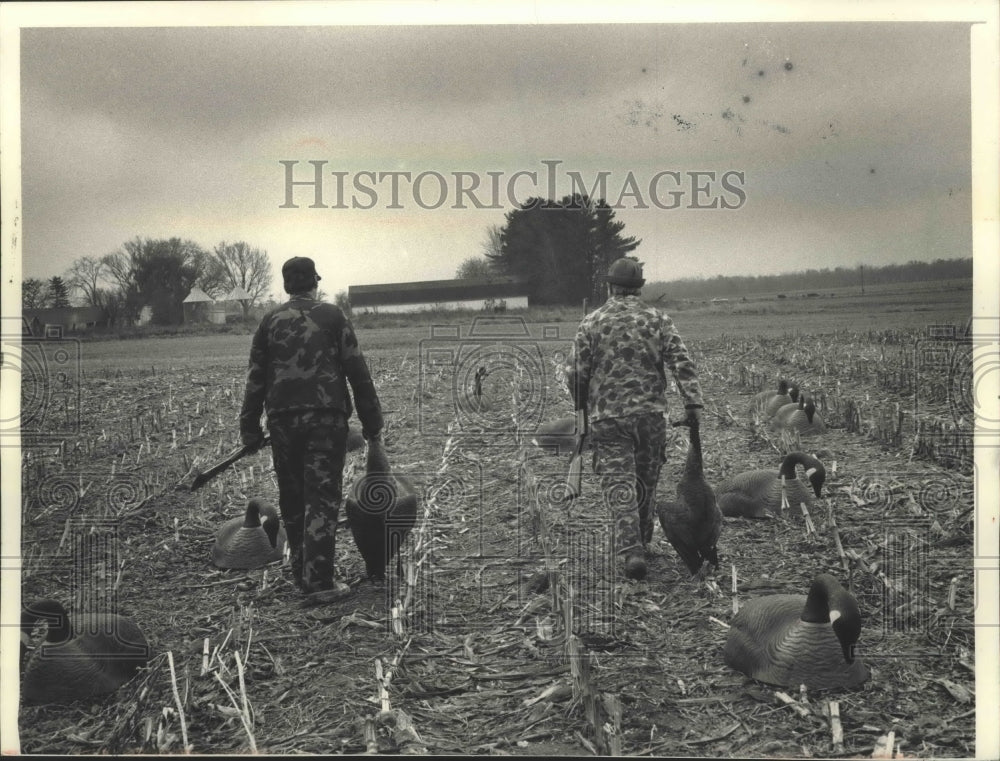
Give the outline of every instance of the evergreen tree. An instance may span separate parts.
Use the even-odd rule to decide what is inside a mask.
[[[48,287],[50,302],[50,306],[56,308],[64,308],[70,306],[68,287],[60,276],[53,276],[48,282]]]
[[[622,237],[624,224],[614,219],[614,212],[603,200],[593,201],[584,195],[574,194],[557,201],[532,198],[506,215],[506,223],[500,232],[501,245],[499,253],[487,253],[487,257],[498,271],[531,285],[531,302],[541,304],[578,304],[586,297],[592,305],[603,300],[603,276],[611,262],[635,249],[640,243],[633,237]]]

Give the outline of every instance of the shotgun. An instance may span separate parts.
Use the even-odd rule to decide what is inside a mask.
[[[564,501],[574,500],[580,496],[582,489],[582,472],[583,452],[588,431],[588,421],[586,408],[581,408],[576,411],[576,439],[573,454],[571,458],[566,484],[566,493]]]
[[[269,445],[270,441],[269,437],[265,437],[258,447],[242,446],[206,470],[195,469],[189,474],[190,480],[187,484],[188,490],[194,491],[230,467],[240,459],[247,455],[252,454]]]

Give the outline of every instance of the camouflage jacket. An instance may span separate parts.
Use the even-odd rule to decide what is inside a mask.
[[[584,317],[577,331],[570,360],[566,368],[568,386],[577,408],[586,406],[591,421],[645,413],[665,413],[667,409],[665,367],[670,370],[685,405],[702,405],[702,395],[694,364],[670,317],[635,296],[611,295],[603,305]]]
[[[261,415],[265,407],[269,418],[288,413],[327,410],[341,411],[349,418],[353,410],[347,387],[349,381],[365,435],[375,435],[381,431],[383,422],[379,399],[352,325],[339,307],[296,294],[288,302],[267,312],[253,337],[244,399],[240,418],[241,432],[259,431]]]

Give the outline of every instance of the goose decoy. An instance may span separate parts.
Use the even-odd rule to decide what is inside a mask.
[[[798,384],[790,383],[786,394],[782,395],[778,394],[774,395],[766,404],[763,410],[764,417],[768,419],[772,417],[785,405],[797,403],[800,395]]]
[[[779,397],[783,399],[788,399],[789,385],[788,381],[783,378],[779,380],[777,387],[777,393],[773,390],[766,390],[756,393],[752,400],[751,410],[762,414],[772,399]]]
[[[577,422],[575,415],[570,415],[542,423],[530,439],[531,444],[540,449],[560,454],[569,454],[576,448]]]
[[[860,610],[854,597],[830,574],[819,574],[812,583],[808,596],[783,594],[755,598],[746,602],[732,619],[724,653],[725,664],[764,683],[793,687],[804,684],[811,689],[853,687],[865,682],[870,671],[853,653],[862,628]]]
[[[769,424],[772,429],[778,428],[795,412],[804,409],[806,398],[806,393],[800,391],[797,396],[796,400],[780,406],[774,414],[770,418]]]
[[[150,648],[140,628],[131,619],[111,613],[93,613],[77,616],[74,628],[64,607],[55,600],[41,599],[22,608],[21,622],[22,642],[30,639],[33,628],[39,622],[45,621],[47,630],[45,640],[28,658],[21,682],[21,695],[26,703],[63,703],[92,698],[112,692],[128,682],[149,660]]]
[[[488,411],[491,406],[490,399],[488,395],[484,393],[483,380],[490,374],[484,366],[480,366],[475,373],[473,380],[473,387],[471,390],[469,401],[474,411]]]
[[[411,529],[416,525],[418,499],[416,490],[407,478],[392,473],[384,447],[380,441],[369,441],[365,474],[353,484],[345,501],[346,514],[355,543],[364,560],[368,577],[374,580],[384,579],[386,566],[395,556],[397,561],[397,574],[402,575],[401,559],[398,554],[400,547]]]
[[[212,552],[212,561],[217,567],[231,569],[255,569],[274,561],[282,559],[287,538],[274,507],[260,498],[252,498],[248,502],[244,517],[227,520],[218,530]]]
[[[676,501],[662,503],[657,509],[659,521],[666,537],[693,575],[698,573],[706,561],[714,567],[718,566],[717,542],[722,528],[722,517],[714,492],[704,478],[699,426],[698,420],[688,420],[672,424],[676,426],[685,425],[689,427],[690,442],[683,474],[676,487]]]
[[[818,499],[825,479],[825,468],[819,459],[802,452],[793,452],[785,456],[779,470],[754,470],[742,472],[725,479],[715,487],[715,493],[722,514],[729,517],[767,518],[781,511],[781,478],[784,477],[786,494],[790,507],[795,508],[803,501],[810,508],[813,503],[813,493]],[[796,477],[796,465],[803,465],[808,481],[808,487]]]
[[[798,432],[800,436],[807,436],[818,435],[826,432],[825,422],[820,414],[816,410],[814,401],[810,396],[801,395],[799,408],[791,410],[788,414],[780,419],[777,414],[772,422],[775,430],[785,430]]]

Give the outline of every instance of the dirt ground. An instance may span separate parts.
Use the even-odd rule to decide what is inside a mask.
[[[702,437],[709,483],[749,468],[774,468],[792,446],[817,454],[827,466],[827,484],[807,523],[798,509],[771,521],[726,520],[719,543],[722,565],[706,583],[693,581],[658,527],[647,581],[623,582],[601,551],[601,493],[587,464],[583,497],[568,506],[558,500],[567,457],[531,449],[526,436],[538,422],[570,412],[555,369],[567,336],[529,330],[542,353],[496,348],[494,340],[412,346],[362,334],[387,415],[385,441],[393,468],[419,484],[422,521],[405,546],[404,580],[370,583],[348,530],[338,531],[338,573],[355,591],[338,603],[305,608],[282,563],[254,571],[219,571],[209,563],[214,530],[255,495],[278,503],[268,455],[251,455],[195,493],[176,487],[193,466],[219,458],[235,448],[245,360],[160,361],[167,339],[133,342],[129,362],[82,363],[79,429],[71,407],[50,411],[47,425],[67,427],[62,446],[39,437],[22,454],[22,598],[51,597],[109,604],[140,623],[152,646],[152,661],[132,682],[101,701],[19,707],[21,752],[34,754],[129,753],[389,753],[577,755],[595,753],[682,757],[870,757],[878,744],[892,741],[901,758],[975,756],[974,521],[972,463],[916,454],[910,438],[894,447],[832,419],[823,438],[789,442],[769,432],[749,413],[750,395],[786,376],[826,391],[830,415],[852,397],[874,407],[911,401],[834,362],[816,371],[817,351],[879,349],[877,336],[788,334],[768,341],[717,336],[691,341],[707,398]],[[830,571],[854,592],[864,617],[859,653],[872,675],[859,689],[807,692],[764,685],[726,667],[721,654],[733,608],[733,576],[740,601],[775,592],[805,594],[814,575]],[[683,466],[686,438],[674,433],[658,496],[669,499]],[[491,367],[482,401],[468,398],[465,374],[483,362]],[[556,585],[538,593],[531,584],[546,567],[558,570]],[[350,454],[344,481],[349,484],[363,468],[363,451]],[[835,745],[830,703],[838,710],[843,739]]]

